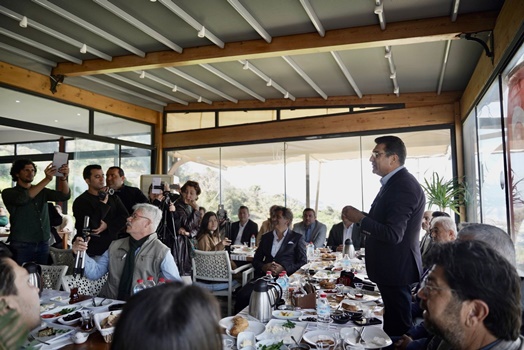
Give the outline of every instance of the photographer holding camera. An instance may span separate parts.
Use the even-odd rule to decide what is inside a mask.
[[[159,208],[162,212],[162,219],[156,231],[161,242],[171,248],[177,244],[176,239],[176,229],[179,225],[179,221],[176,213],[176,209],[174,203],[178,197],[176,195],[169,192],[169,187],[166,183],[162,181],[159,186],[150,185],[148,191],[149,203]]]
[[[89,256],[98,256],[103,254],[108,248],[112,241],[125,236],[125,230],[126,220],[129,214],[121,201],[114,193],[111,189],[105,186],[105,178],[101,166],[93,164],[85,167],[83,171],[83,177],[89,188],[74,200],[73,205],[73,214],[75,218],[75,226],[77,234],[75,238],[82,234],[83,230],[84,216],[90,217],[89,224],[91,238],[87,252]]]

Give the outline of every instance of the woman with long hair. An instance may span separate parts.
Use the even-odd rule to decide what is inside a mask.
[[[220,236],[220,232],[218,228],[218,219],[217,215],[213,212],[207,212],[204,216],[201,224],[200,229],[197,235],[198,249],[205,251],[220,251],[225,249],[225,247],[231,245],[231,240],[226,237],[222,239]]]

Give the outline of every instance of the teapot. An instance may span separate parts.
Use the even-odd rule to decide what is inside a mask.
[[[282,295],[282,288],[276,283],[274,283],[264,277],[257,280],[256,279],[253,291],[250,298],[249,309],[249,314],[263,323],[267,322],[271,319],[273,310],[277,305]]]
[[[21,266],[25,268],[29,274],[29,283],[39,289],[39,295],[41,295],[43,289],[42,276],[42,271],[41,266],[37,264],[34,262],[27,262]]]

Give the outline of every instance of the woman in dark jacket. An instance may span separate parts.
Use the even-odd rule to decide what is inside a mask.
[[[191,276],[192,269],[191,262],[191,256],[193,249],[193,245],[199,230],[201,217],[200,216],[199,205],[197,204],[198,196],[202,193],[198,182],[189,180],[181,187],[181,197],[175,202],[176,214],[179,219],[179,222],[176,227],[178,248],[178,254],[174,255],[181,276]]]

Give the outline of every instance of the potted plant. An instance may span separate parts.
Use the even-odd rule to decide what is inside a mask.
[[[430,182],[426,177],[424,180],[424,184],[421,185],[426,194],[428,201],[428,207],[434,205],[438,207],[440,211],[445,211],[446,207],[452,210],[459,215],[460,215],[459,207],[465,204],[466,196],[466,188],[464,180],[460,182],[456,179],[446,180],[437,173],[433,172]]]

